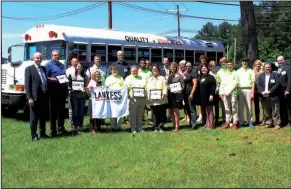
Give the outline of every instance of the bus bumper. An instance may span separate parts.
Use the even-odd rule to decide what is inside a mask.
[[[2,93],[1,96],[1,101],[2,111],[4,111],[8,109],[19,110],[23,110],[25,108],[26,102],[26,95],[24,94],[16,94]]]

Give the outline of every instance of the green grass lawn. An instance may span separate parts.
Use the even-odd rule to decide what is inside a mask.
[[[27,187],[31,188],[80,187],[96,188],[101,187],[132,187],[136,188],[147,187],[225,187],[253,187],[257,188],[290,187],[291,169],[291,141],[290,128],[284,128],[280,130],[264,129],[257,126],[252,130],[243,128],[236,131],[228,130],[222,131],[218,129],[207,131],[202,129],[194,130],[188,130],[186,126],[179,132],[172,132],[170,123],[165,126],[170,130],[163,133],[156,133],[149,131],[142,133],[138,133],[134,136],[128,132],[127,126],[123,125],[126,131],[118,133],[104,132],[93,135],[87,132],[81,135],[64,137],[34,142],[31,141],[29,123],[20,119],[2,117],[2,187]],[[70,127],[66,119],[66,129],[70,131]],[[47,123],[47,134],[49,134],[49,123]],[[88,116],[84,122],[88,124]],[[183,121],[181,125],[187,125]]]

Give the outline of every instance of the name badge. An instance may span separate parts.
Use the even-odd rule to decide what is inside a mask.
[[[135,97],[144,98],[145,96],[145,89],[143,88],[133,87],[132,90],[133,97]]]
[[[198,71],[198,75],[200,75],[200,71]]]
[[[281,75],[285,75],[286,73],[286,71],[282,71],[281,74]]]
[[[72,90],[75,91],[84,91],[84,81],[72,81]]]
[[[69,81],[66,75],[64,74],[60,75],[57,75],[56,78],[60,84],[66,83],[70,82]]]
[[[175,93],[173,92],[178,92],[182,90],[181,84],[179,81],[178,83],[174,83],[169,85],[170,89],[170,92]]]
[[[126,68],[124,68],[124,72],[128,72],[128,69]]]
[[[272,78],[270,82],[272,83],[275,83],[275,80],[273,79]]]
[[[162,98],[162,90],[150,90],[150,100],[161,100]]]

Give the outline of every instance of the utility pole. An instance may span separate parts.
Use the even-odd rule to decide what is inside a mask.
[[[112,2],[110,1],[108,1],[108,28],[111,29],[112,29]]]
[[[168,12],[176,11],[177,12],[177,16],[178,28],[178,37],[180,37],[180,20],[181,14],[180,16],[180,11],[183,10],[187,11],[189,9],[180,9],[178,4],[176,4],[176,10],[168,10]]]

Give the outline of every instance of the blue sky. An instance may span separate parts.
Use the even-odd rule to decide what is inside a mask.
[[[73,26],[95,28],[108,28],[108,8],[106,4],[94,9],[71,16],[56,19],[32,21],[25,21],[13,20],[2,18],[2,44],[3,56],[7,58],[7,48],[12,45],[22,43],[21,35],[34,26],[42,24],[51,24]],[[177,28],[177,18],[174,16],[164,15],[156,13],[145,12],[129,8],[124,8],[113,1],[113,29],[124,31],[149,33],[154,34],[166,32]],[[60,14],[94,4],[95,2],[2,2],[2,16],[17,17],[33,17],[31,18],[37,17],[50,16]],[[193,15],[197,16],[221,18],[238,20],[240,16],[240,10],[239,6],[227,6],[212,4],[208,4],[196,2],[178,2],[180,9],[188,8],[188,11],[180,11],[181,14]],[[217,25],[223,21],[216,21],[188,18],[181,18],[181,29],[197,31],[201,29],[203,25],[210,21]],[[143,7],[164,11],[165,9],[172,10],[176,9],[176,2],[126,2],[126,3]],[[181,36],[189,37],[193,37],[196,33],[181,32]],[[166,35],[176,36],[178,33],[171,33]],[[230,3],[238,4],[238,2],[232,2]],[[230,22],[234,24],[238,22]]]

